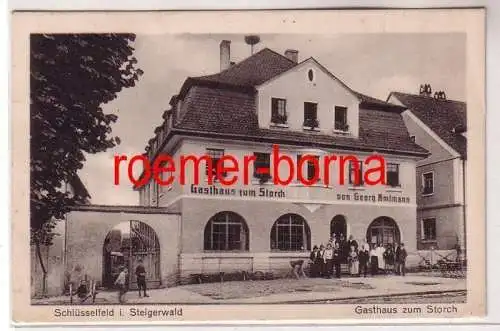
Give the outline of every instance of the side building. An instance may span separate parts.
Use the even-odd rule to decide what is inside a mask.
[[[354,91],[313,58],[298,62],[298,51],[288,50],[283,55],[266,48],[235,64],[230,60],[230,41],[222,41],[220,48],[221,72],[212,75],[187,78],[177,95],[171,98],[171,108],[163,113],[164,122],[156,128],[154,137],[148,142],[145,155],[151,164],[162,154],[171,154],[178,168],[162,174],[164,181],[172,175],[176,178],[171,185],[160,185],[153,180],[137,188],[142,206],[159,207],[180,215],[178,266],[180,281],[198,274],[237,271],[288,271],[292,259],[307,259],[313,246],[326,243],[333,234],[353,237],[359,242],[365,240],[373,244],[405,243],[411,255],[417,251],[417,207],[415,174],[417,162],[428,156],[428,152],[410,139],[402,114],[406,108],[376,99]],[[307,156],[320,159],[327,155],[355,155],[359,160],[359,170],[362,174],[368,169],[363,161],[375,153],[385,157],[387,184],[372,186],[354,182],[356,166],[352,161],[342,172],[337,161],[329,164],[332,177],[329,184],[321,180],[310,186],[303,185],[282,161],[278,169],[273,169],[273,145],[279,145],[280,153],[298,161]],[[214,168],[223,155],[231,155],[240,161],[240,168],[230,174],[241,178],[234,185],[226,186],[217,181],[210,186],[204,163],[201,172],[194,162],[185,164],[185,186],[179,183],[180,156],[212,156]],[[310,159],[303,164],[305,177],[312,178],[316,170],[322,175],[327,167],[319,161],[319,170]],[[242,183],[246,173],[241,160],[252,154],[257,160],[250,164],[250,182],[246,185]],[[292,183],[286,186],[273,185],[274,170],[282,177],[294,176]],[[269,169],[269,174],[260,174],[257,168]],[[338,185],[342,174],[346,185]]]
[[[465,227],[466,218],[465,183],[467,164],[466,106],[464,102],[446,99],[444,93],[437,93],[433,96],[423,88],[421,94],[417,95],[398,92],[391,92],[387,101],[409,108],[401,114],[412,138],[416,143],[430,151],[429,157],[417,162],[416,174],[417,190],[417,248],[421,250],[458,250],[465,253],[466,236]]]

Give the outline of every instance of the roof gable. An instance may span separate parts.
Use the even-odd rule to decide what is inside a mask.
[[[464,158],[466,158],[467,152],[467,140],[465,136],[454,131],[458,127],[467,128],[466,113],[466,103],[460,101],[450,100],[439,100],[432,97],[396,92],[391,92],[390,96],[394,96],[404,105],[422,122],[447,144]]]

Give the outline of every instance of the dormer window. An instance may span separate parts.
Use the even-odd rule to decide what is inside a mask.
[[[317,117],[317,103],[305,102],[304,103],[304,121],[303,126],[309,128],[313,129],[318,127],[319,123]]]
[[[272,111],[271,118],[271,122],[274,124],[286,124],[287,122],[286,101],[286,99],[275,98],[271,98],[271,107]]]
[[[341,131],[346,132],[350,129],[347,123],[347,107],[337,106],[335,106],[334,117],[334,129],[337,131]]]

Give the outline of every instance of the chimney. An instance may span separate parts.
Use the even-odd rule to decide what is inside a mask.
[[[227,40],[223,40],[220,44],[220,70],[222,71],[228,69],[230,66],[230,45],[231,41]]]
[[[293,49],[287,49],[284,54],[285,54],[286,57],[291,60],[295,63],[298,63],[298,51]]]

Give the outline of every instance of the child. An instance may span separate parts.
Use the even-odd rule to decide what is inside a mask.
[[[126,287],[127,273],[128,275],[127,269],[123,266],[119,268],[121,270],[117,278],[114,283],[118,288],[119,289],[118,296],[119,303],[124,303],[123,297],[124,295],[127,291]]]
[[[353,245],[354,246],[350,246],[350,252],[348,257],[350,274],[353,276],[359,276],[359,261],[358,254],[356,250],[356,247]]]

